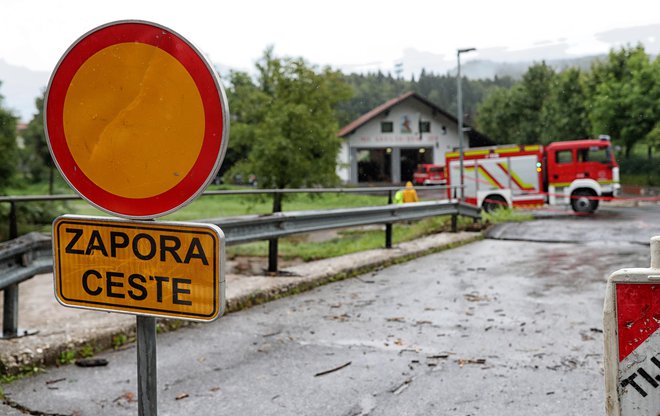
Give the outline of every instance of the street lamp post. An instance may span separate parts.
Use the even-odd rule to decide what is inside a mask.
[[[465,53],[475,51],[476,48],[457,49],[457,103],[459,139],[459,159],[460,181],[460,200],[464,201],[464,136],[463,119],[462,96],[461,68],[460,57],[461,53]]]

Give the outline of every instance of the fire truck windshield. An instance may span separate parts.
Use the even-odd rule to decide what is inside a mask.
[[[610,163],[612,159],[611,158],[611,148],[608,144],[608,146],[590,146],[592,147],[578,149],[578,162],[589,162]]]

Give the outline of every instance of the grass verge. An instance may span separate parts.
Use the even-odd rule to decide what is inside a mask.
[[[511,222],[519,222],[530,221],[534,219],[533,215],[531,213],[514,209],[508,209],[504,208],[502,209],[498,209],[490,213],[482,211],[481,216],[482,222],[486,225],[492,225],[500,223]]]
[[[339,231],[336,238],[332,238],[326,241],[311,242],[304,236],[293,236],[279,239],[278,250],[279,256],[289,260],[298,258],[305,262],[335,257],[357,252],[385,247],[385,226],[377,226]],[[393,225],[393,244],[409,241],[428,235],[450,230],[450,217],[433,217],[410,223]],[[260,257],[267,256],[268,250],[268,241],[263,241],[227,247],[227,253],[230,258],[241,256]],[[459,229],[466,229],[475,227],[471,219],[463,218],[459,220]]]

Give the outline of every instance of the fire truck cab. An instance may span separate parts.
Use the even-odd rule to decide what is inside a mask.
[[[558,142],[554,142],[546,146],[544,154],[544,190],[548,195],[548,202],[552,205],[566,204],[570,203],[574,211],[582,213],[595,211],[598,207],[600,199],[617,196],[620,190],[619,177],[619,170],[609,140],[603,139],[599,140],[582,140]]]
[[[499,207],[523,207],[540,206],[546,203],[553,205],[570,204],[573,210],[579,213],[592,213],[597,209],[600,199],[618,195],[619,188],[619,170],[615,160],[609,140],[576,140],[574,141],[554,142],[545,147],[540,145],[510,145],[468,149],[464,152],[463,177],[461,182],[459,152],[453,152],[446,155],[447,178],[448,184],[455,187],[463,184],[463,194],[466,202],[482,207],[486,211],[491,211]]]
[[[419,164],[413,176],[413,181],[415,185],[442,185],[446,184],[446,180],[443,166],[432,164]]]

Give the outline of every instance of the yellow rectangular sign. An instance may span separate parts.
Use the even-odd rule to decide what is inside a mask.
[[[53,224],[54,279],[56,297],[63,306],[201,321],[212,321],[224,312],[225,298],[224,262],[225,244],[224,234],[217,226],[209,224],[133,221],[110,218],[65,215],[56,219]]]

